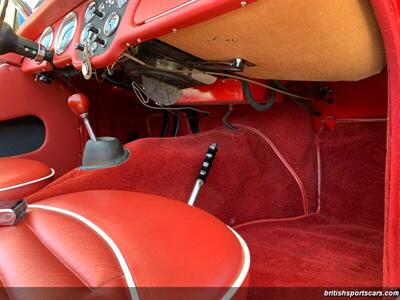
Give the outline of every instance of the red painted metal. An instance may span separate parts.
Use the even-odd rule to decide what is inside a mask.
[[[132,0],[127,3],[127,8],[113,42],[105,53],[92,58],[92,64],[94,68],[99,68],[112,65],[129,46],[139,44],[144,41],[154,39],[170,32],[174,29],[181,29],[207,20],[217,16],[242,7],[240,0],[206,0],[196,1],[188,5],[145,24],[139,24],[134,21],[141,0]],[[84,12],[87,6],[91,1],[74,0],[72,4],[67,6],[63,4],[59,9],[56,4],[61,2],[57,0],[46,0],[46,6],[42,7],[30,17],[29,22],[21,29],[19,33],[28,38],[37,39],[46,26],[53,25],[54,30],[57,32],[63,18],[71,7],[78,15],[78,28],[82,29],[82,21]],[[82,64],[73,46],[79,42],[80,30],[78,30],[71,44],[62,55],[54,57],[54,65],[60,68],[70,65],[80,69]],[[45,62],[39,65],[30,59],[25,59],[23,65],[23,71],[27,73],[32,74],[51,70],[51,66]],[[165,1],[151,1],[152,8],[149,11],[155,11]],[[179,3],[179,0],[169,0],[169,3]],[[247,3],[250,4],[256,0],[248,0]],[[52,17],[49,20],[46,14],[48,14]]]
[[[190,2],[190,0],[165,0],[157,2],[153,0],[142,0],[139,6],[135,15],[135,19],[134,19],[136,24],[143,24],[147,20],[153,17],[155,17],[161,14],[177,7],[183,4]]]
[[[35,39],[39,38],[43,31],[47,26],[51,25],[61,18],[80,4],[86,0],[70,0],[66,1],[52,0],[46,0],[27,20],[18,30],[18,34],[30,39]]]
[[[1,55],[0,56],[0,63],[5,63],[16,66],[21,66],[22,62],[22,57],[16,54],[12,53],[7,53],[9,54]]]
[[[243,87],[239,80],[235,79],[224,79],[222,80],[217,80],[214,84],[194,87],[183,90],[183,94],[176,104],[181,105],[207,105],[230,104],[241,104],[246,103],[246,99],[244,98]],[[250,84],[250,87],[252,94],[256,101],[263,102],[266,98],[267,92],[266,88],[254,84]]]

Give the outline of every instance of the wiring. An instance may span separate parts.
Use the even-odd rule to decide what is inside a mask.
[[[108,76],[105,78],[113,84],[118,85],[122,85],[133,90],[136,96],[143,105],[148,108],[158,110],[174,111],[187,110],[191,110],[196,111],[200,113],[206,114],[210,114],[210,112],[201,110],[191,107],[171,107],[153,106],[148,104],[150,98],[145,91],[143,87],[142,87],[138,84],[134,82],[128,83],[127,81],[119,82],[115,81]]]
[[[171,107],[153,106],[148,104],[148,99],[150,99],[146,92],[145,93],[144,89],[139,86],[134,82],[131,83],[132,89],[133,89],[135,94],[141,103],[146,107],[152,109],[159,110],[176,111],[187,110],[191,110],[206,114],[210,114],[210,112],[201,110],[191,107]],[[146,98],[145,100],[144,96],[145,94]]]
[[[272,91],[270,94],[269,99],[265,104],[258,103],[253,97],[252,92],[251,92],[249,83],[246,81],[241,81],[243,88],[244,93],[246,100],[251,107],[257,111],[262,112],[264,112],[272,108],[275,103],[275,98],[276,92]]]
[[[227,128],[231,130],[235,130],[236,129],[233,125],[229,123],[228,119],[229,117],[232,113],[234,109],[234,106],[231,104],[230,104],[227,112],[223,118],[222,120],[224,124]]]
[[[252,83],[276,92],[282,94],[295,98],[310,101],[314,101],[315,99],[308,97],[302,96],[288,92],[278,88],[273,87],[269,85],[242,76],[218,72],[203,71],[197,70],[165,70],[165,69],[152,66],[144,62],[138,58],[129,54],[125,53],[121,55],[141,65],[149,68],[166,72],[177,73],[183,73],[187,74],[200,73],[217,76],[231,78],[236,79],[250,83]]]
[[[291,93],[271,86],[242,76],[217,72],[203,72],[206,74],[231,78],[236,79],[250,83],[252,83],[260,86],[287,96],[303,100],[312,101],[314,101],[314,99],[309,97],[306,97]]]

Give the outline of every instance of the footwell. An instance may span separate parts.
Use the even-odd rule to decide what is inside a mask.
[[[385,149],[386,124],[381,121],[371,123],[352,123],[340,124],[335,131],[323,132],[319,139],[321,151],[321,212],[298,218],[278,220],[259,220],[236,226],[237,230],[248,243],[252,256],[251,287],[382,287],[383,257],[384,195]],[[252,299],[261,299],[266,296],[252,289]],[[269,299],[282,299],[288,296],[281,292],[276,297],[269,295]]]

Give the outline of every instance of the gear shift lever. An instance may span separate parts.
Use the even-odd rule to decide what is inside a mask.
[[[89,101],[87,96],[81,93],[80,93],[72,95],[68,100],[68,103],[69,107],[76,115],[82,119],[88,132],[90,139],[94,141],[98,141],[91,126],[88,117],[89,105]]]
[[[83,159],[81,169],[86,170],[100,169],[115,166],[121,163],[127,159],[129,155],[129,152],[123,148],[119,140],[113,137],[96,137],[91,126],[88,118],[89,104],[88,96],[79,93],[71,96],[68,100],[69,108],[79,117],[83,120],[89,135],[90,139],[86,142],[83,154]]]

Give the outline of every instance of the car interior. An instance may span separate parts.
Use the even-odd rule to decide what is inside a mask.
[[[398,195],[397,118],[399,42],[396,24],[400,10],[391,1],[367,0],[219,0],[43,0],[30,7],[28,1],[0,0],[0,299],[148,299],[323,299],[323,290],[390,288],[400,285]],[[25,20],[17,25],[18,16]]]

